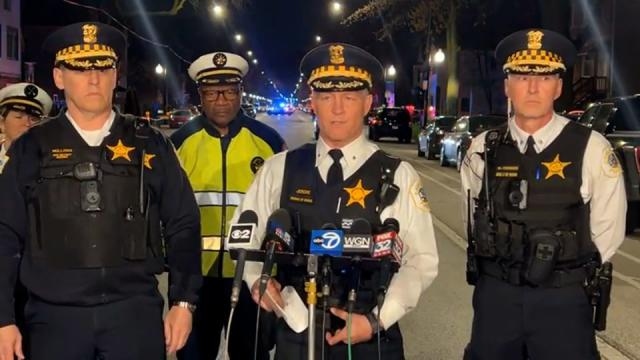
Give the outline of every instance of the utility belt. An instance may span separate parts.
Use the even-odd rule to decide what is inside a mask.
[[[534,283],[528,280],[527,275],[528,273],[526,268],[522,266],[514,266],[508,267],[490,259],[479,259],[478,264],[479,274],[486,275],[504,281],[515,286],[530,286],[532,285],[545,288],[557,288],[569,286],[577,284],[584,284],[590,276],[587,264],[575,268],[565,269],[554,269],[545,280]]]

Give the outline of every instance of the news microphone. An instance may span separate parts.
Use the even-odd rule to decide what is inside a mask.
[[[274,211],[269,218],[267,224],[267,233],[263,242],[266,252],[260,279],[259,288],[259,295],[262,297],[272,273],[275,257],[275,252],[288,250],[293,251],[294,247],[294,241],[288,231],[291,227],[291,218],[288,211],[282,208]]]
[[[381,259],[380,274],[380,280],[378,289],[379,293],[378,298],[378,307],[381,307],[387,290],[392,277],[391,264],[392,260],[400,264],[402,258],[403,246],[402,240],[398,237],[399,227],[399,222],[393,218],[387,218],[383,223],[381,229],[384,231],[374,237],[374,250],[371,257]]]
[[[349,230],[345,234],[344,241],[343,254],[348,255],[359,255],[368,256],[372,253],[373,247],[372,227],[369,221],[363,218],[355,218]]]
[[[245,210],[240,215],[236,224],[231,225],[229,230],[228,245],[227,249],[239,245],[247,245],[251,243],[255,234],[255,229],[258,223],[258,218],[256,213],[252,210]],[[231,301],[231,308],[235,308],[239,299],[242,284],[242,280],[246,258],[246,249],[240,248],[238,252],[238,260],[237,258],[235,273],[232,285],[230,301]]]
[[[309,249],[311,255],[321,255],[338,256],[342,255],[344,247],[344,233],[342,229],[337,229],[335,225],[331,223],[327,223],[323,225],[321,230],[312,230]]]

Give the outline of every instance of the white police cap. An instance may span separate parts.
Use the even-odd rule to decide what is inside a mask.
[[[15,83],[0,89],[0,109],[5,110],[11,110],[22,111],[34,116],[38,116],[39,117],[48,115],[52,107],[52,99],[43,89],[31,83]]]
[[[216,52],[203,55],[194,61],[190,66],[188,70],[189,76],[199,85],[216,85],[237,84],[242,82],[242,78],[247,74],[249,67],[248,62],[242,57],[236,54],[224,52]]]

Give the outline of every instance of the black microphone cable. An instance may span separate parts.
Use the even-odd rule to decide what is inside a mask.
[[[322,296],[323,300],[323,304],[322,335],[321,356],[321,360],[325,360],[325,344],[326,340],[324,338],[326,330],[326,320],[328,316],[327,312],[328,298],[330,294],[331,278],[332,274],[331,269],[331,265],[329,257],[325,255],[322,272],[323,277]]]

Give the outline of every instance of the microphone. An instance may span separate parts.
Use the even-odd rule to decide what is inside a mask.
[[[237,223],[232,225],[229,230],[228,245],[227,249],[240,245],[247,245],[251,243],[255,234],[255,229],[258,223],[258,218],[256,213],[252,210],[245,210],[240,215]],[[238,252],[238,256],[235,273],[232,285],[230,301],[231,301],[231,308],[235,308],[239,299],[246,258],[246,249],[240,248]]]
[[[312,230],[310,244],[309,248],[312,255],[321,255],[338,256],[342,255],[344,247],[344,238],[345,238],[343,230],[337,229],[335,225],[331,223],[327,223],[323,225],[321,230]]]
[[[369,256],[373,250],[373,241],[371,224],[365,218],[357,218],[354,219],[350,229],[345,233],[343,253],[346,255],[362,255]]]
[[[288,211],[282,208],[274,211],[269,218],[267,224],[267,233],[263,242],[263,246],[266,252],[260,279],[259,288],[259,295],[262,297],[272,273],[275,257],[275,251],[294,250],[294,241],[292,237],[288,232],[291,227],[291,218]]]
[[[403,248],[403,241],[398,237],[399,227],[399,222],[394,218],[387,218],[383,223],[381,229],[384,231],[374,237],[375,246],[371,257],[381,259],[380,274],[380,281],[378,289],[379,293],[378,298],[378,308],[380,309],[384,300],[385,295],[392,277],[391,264],[392,260],[398,263],[401,263]]]

